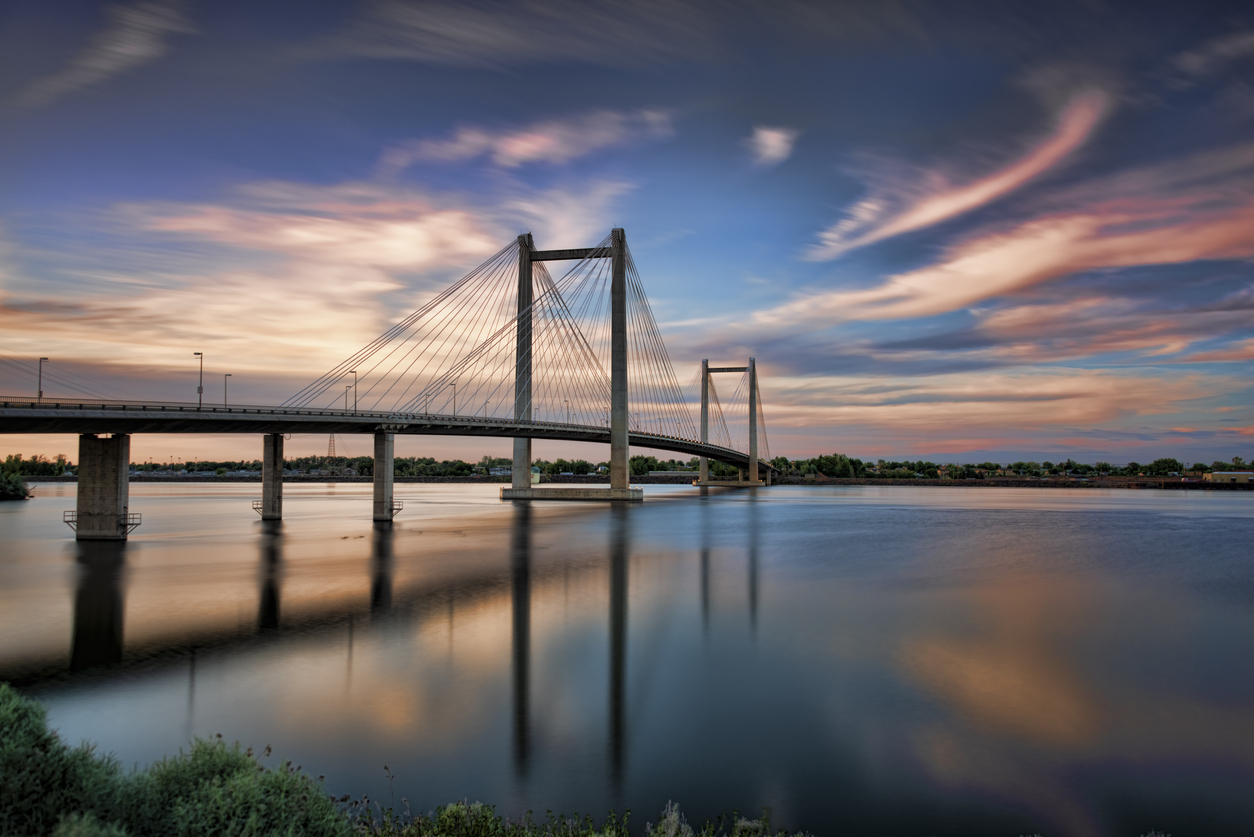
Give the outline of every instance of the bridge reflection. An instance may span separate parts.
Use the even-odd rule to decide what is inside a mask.
[[[572,585],[587,580],[575,611],[592,620],[579,631],[607,632],[593,644],[595,666],[605,665],[606,695],[596,723],[603,723],[603,764],[615,794],[624,788],[631,751],[632,720],[629,693],[630,600],[633,546],[641,516],[628,505],[613,506],[597,517],[591,540],[563,541],[565,529],[545,525],[545,512],[523,502],[510,507],[507,528],[484,529],[479,546],[466,551],[466,540],[420,534],[385,522],[374,524],[367,550],[348,547],[347,560],[357,567],[357,580],[345,585],[340,577],[331,593],[321,578],[311,586],[309,567],[290,573],[293,559],[303,559],[310,542],[292,536],[291,524],[271,520],[258,523],[252,591],[241,598],[245,619],[240,623],[229,601],[214,610],[212,619],[160,621],[152,618],[153,576],[136,577],[131,596],[143,596],[132,619],[130,645],[124,644],[127,543],[106,541],[77,543],[79,573],[74,590],[71,670],[163,666],[162,660],[182,660],[188,680],[188,726],[196,700],[196,675],[224,652],[244,651],[259,638],[323,634],[348,638],[351,674],[354,634],[360,651],[364,624],[377,639],[380,629],[399,637],[445,637],[453,654],[453,610],[463,608],[471,622],[469,643],[480,643],[487,613],[508,609],[509,642],[492,646],[508,652],[510,671],[510,748],[515,780],[526,784],[552,719],[537,704],[537,692],[547,695],[553,679],[536,671],[537,591],[548,591],[546,608],[569,608]],[[699,600],[703,635],[708,638],[717,604],[720,515],[731,510],[700,497],[698,536],[692,545],[700,560],[699,584],[692,591]],[[748,508],[736,513],[745,524],[736,552],[748,558],[748,622],[756,632],[759,606],[759,510],[751,497]],[[171,588],[159,581],[156,598],[183,595],[189,580],[199,592],[202,577],[192,574]],[[467,647],[474,660],[484,649]],[[404,582],[398,580],[398,564],[404,568]]]

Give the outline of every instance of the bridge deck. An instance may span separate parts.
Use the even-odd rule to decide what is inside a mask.
[[[238,434],[300,433],[305,434],[371,434],[382,431],[403,435],[440,435],[546,439],[610,444],[610,427],[449,415],[296,409],[253,406],[203,406],[174,402],[134,402],[51,399],[37,400],[0,397],[0,434],[62,433],[67,434],[130,434],[153,433]],[[748,453],[662,434],[630,430],[629,445],[705,457],[739,467],[748,467]],[[759,467],[771,468],[770,463],[760,459]]]

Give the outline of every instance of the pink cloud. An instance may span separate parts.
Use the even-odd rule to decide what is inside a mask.
[[[1045,282],[1086,270],[1148,265],[1175,264],[1204,259],[1230,259],[1254,257],[1254,146],[1249,145],[1088,183],[1054,200],[1067,207],[1004,230],[979,234],[949,249],[939,262],[888,278],[875,288],[807,294],[754,316],[764,327],[787,323],[791,329],[803,324],[816,329],[847,319],[881,320],[930,316],[967,307],[986,299],[1021,292]]]
[[[881,194],[873,195],[861,201],[849,210],[847,219],[830,227],[819,235],[820,242],[807,251],[806,258],[816,261],[833,259],[849,250],[907,232],[930,226],[969,211],[1002,197],[1053,167],[1086,141],[1107,108],[1106,96],[1098,92],[1088,92],[1074,98],[1061,114],[1055,131],[1029,153],[1007,166],[980,179],[961,186],[951,186],[942,175],[934,173],[921,179],[924,183],[939,184],[924,194],[911,196],[905,207],[890,215],[890,208],[904,201]]]

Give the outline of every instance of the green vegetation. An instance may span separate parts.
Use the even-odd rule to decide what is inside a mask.
[[[11,472],[0,472],[0,501],[29,499],[30,490],[26,484],[24,477],[20,474]]]
[[[1018,461],[1006,464],[991,462],[959,464],[904,460],[866,461],[840,453],[793,460],[779,455],[770,461],[782,474],[814,478],[908,479],[985,479],[991,477],[1035,477],[1066,476],[1087,478],[1100,476],[1159,477],[1198,475],[1213,471],[1254,470],[1254,464],[1234,455],[1230,461],[1186,464],[1174,458],[1159,458],[1148,464],[1130,462],[1121,467],[1104,461],[1095,463]],[[464,477],[489,474],[492,469],[510,469],[512,459],[485,455],[475,464],[458,459],[438,461],[430,457],[397,457],[394,462],[396,477]],[[17,484],[8,475],[32,477],[58,476],[76,469],[62,454],[51,460],[39,455],[25,460],[20,453],[6,456],[0,470],[0,499],[4,498],[5,486]],[[312,456],[285,459],[285,470],[309,474],[354,474],[365,477],[373,475],[373,456],[337,457]],[[227,475],[239,471],[261,474],[261,460],[217,461],[204,460],[166,463],[132,463],[131,468],[139,473],[181,471]],[[685,471],[698,469],[698,458],[661,460],[654,456],[636,455],[630,458],[631,474],[641,476],[653,471]],[[558,458],[554,461],[537,459],[532,464],[551,477],[562,474],[587,475],[608,464]],[[710,475],[720,478],[735,477],[738,468],[711,460]]]
[[[66,455],[60,454],[52,461],[40,454],[24,460],[21,453],[6,456],[4,461],[0,468],[0,473],[37,477],[62,475],[68,466]]]
[[[260,757],[220,740],[195,740],[188,751],[128,774],[112,756],[98,756],[89,743],[70,749],[47,727],[45,709],[37,702],[24,698],[8,684],[0,684],[0,834],[66,837],[209,837],[213,835],[247,837],[349,837],[353,835],[383,835],[387,837],[629,837],[627,815],[620,819],[612,812],[599,827],[592,819],[549,815],[545,822],[533,822],[530,815],[516,822],[496,814],[491,806],[458,802],[427,813],[402,812],[362,799],[328,797],[320,783],[286,761],[271,769],[261,763],[270,753],[268,746]],[[694,832],[674,805],[669,803],[657,825],[646,825],[645,837],[781,837],[787,832],[772,832],[768,818],[754,820],[735,816]]]

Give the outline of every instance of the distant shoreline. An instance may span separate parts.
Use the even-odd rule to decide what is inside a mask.
[[[1203,481],[1187,481],[1178,477],[1112,477],[1083,480],[1062,478],[921,479],[898,479],[836,478],[812,479],[791,476],[776,478],[774,485],[839,486],[857,485],[878,486],[909,486],[939,488],[1016,488],[1143,489],[1220,491],[1254,491],[1254,484],[1228,484]],[[198,484],[261,483],[259,473],[256,477],[237,476],[130,476],[130,483],[161,483]],[[509,484],[509,477],[476,475],[465,477],[415,476],[393,477],[396,484]],[[285,475],[284,484],[305,484],[373,483],[370,476],[329,476]],[[630,483],[641,485],[690,485],[696,476],[695,471],[663,476],[633,476]],[[605,475],[572,476],[545,477],[544,484],[607,484]],[[51,483],[76,483],[77,477],[27,477],[28,484]]]

